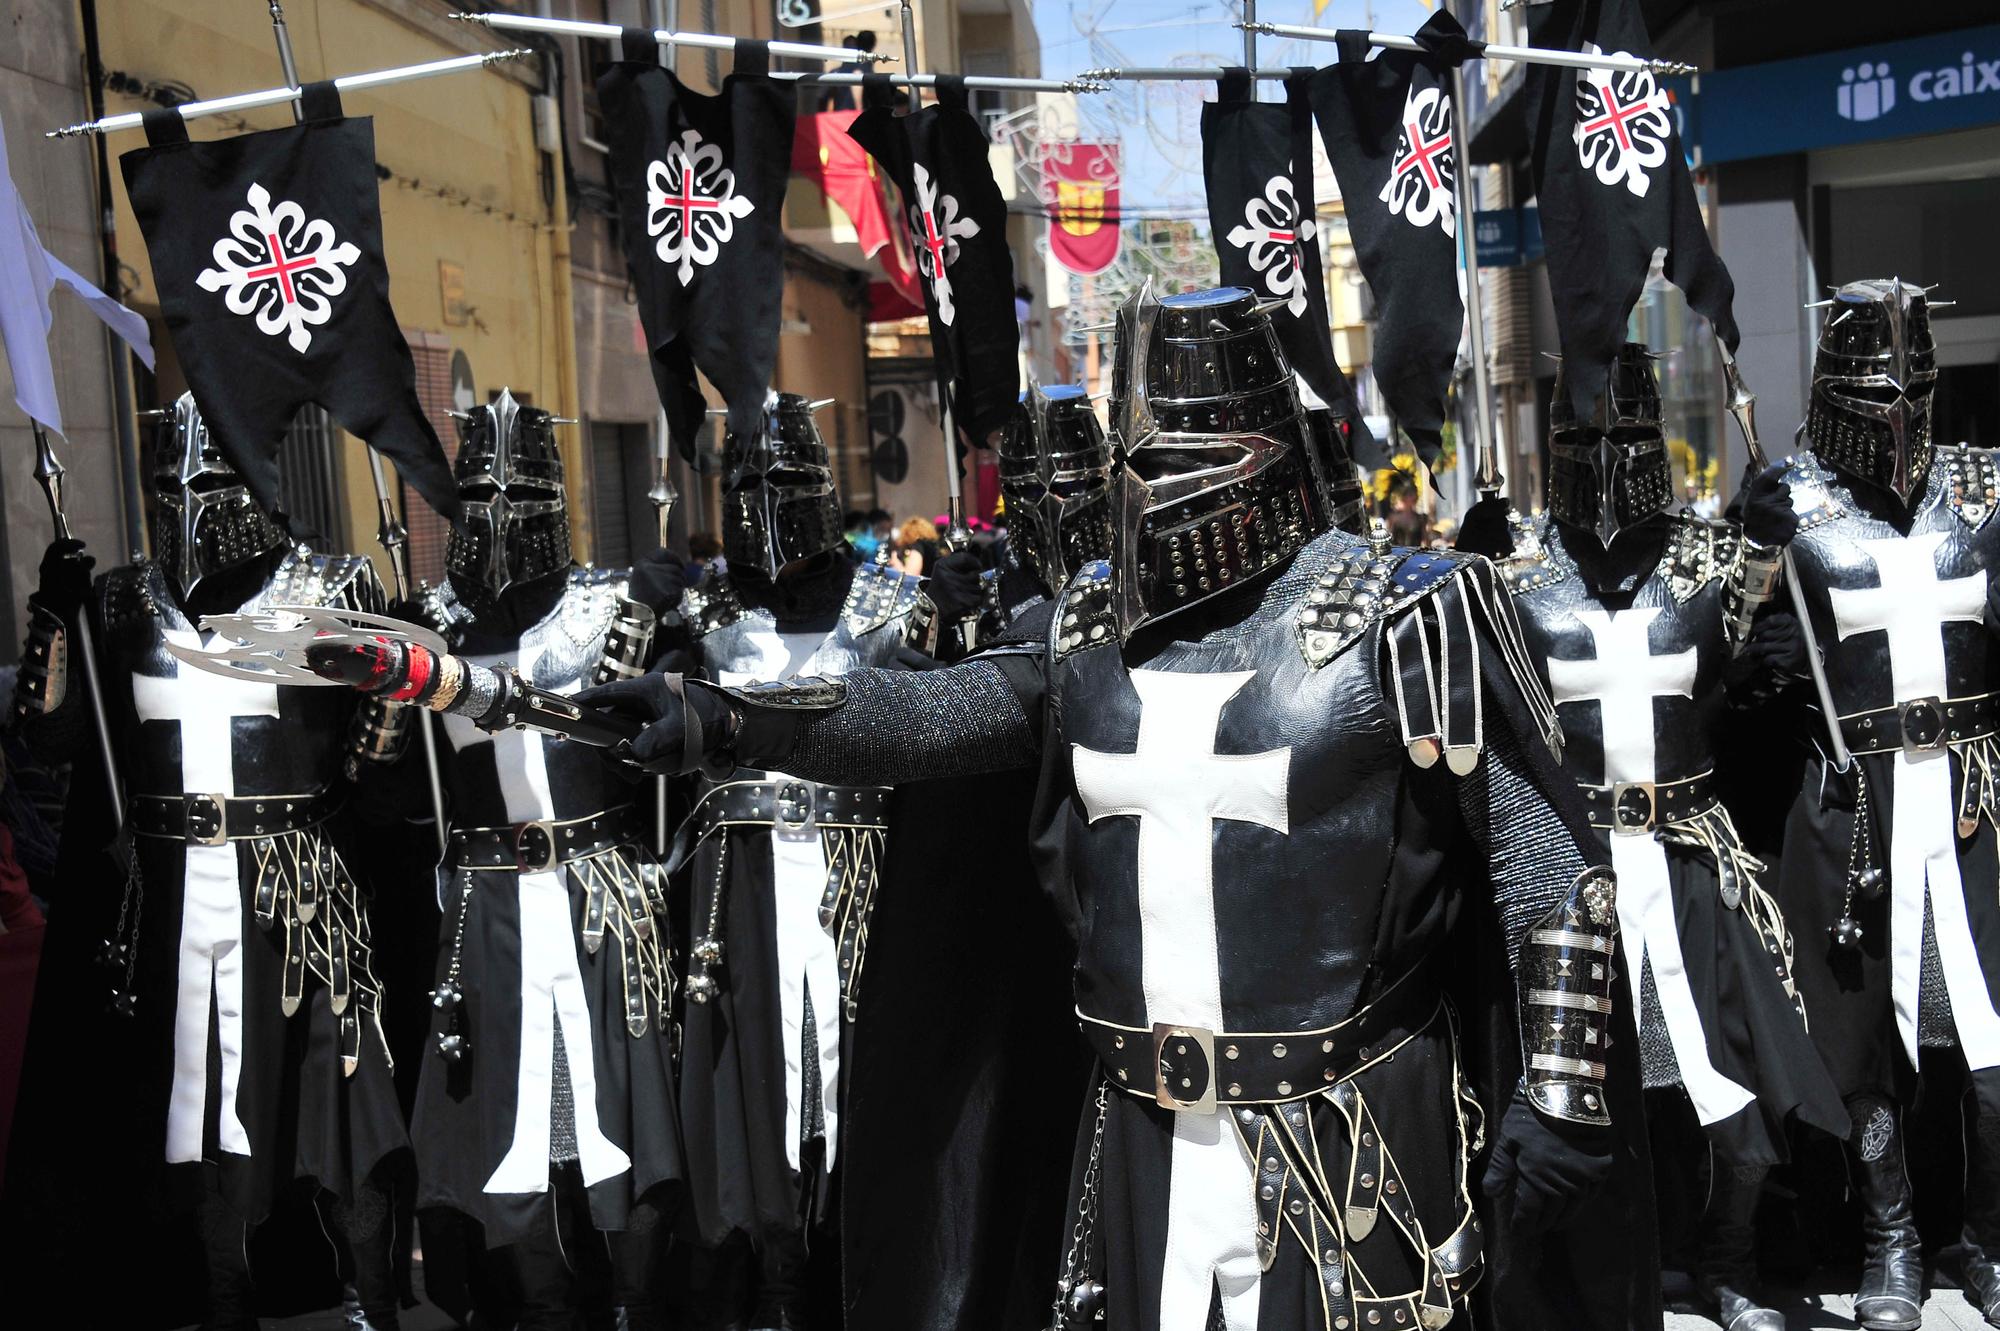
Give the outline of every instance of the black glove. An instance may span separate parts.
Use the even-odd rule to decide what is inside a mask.
[[[419,627],[427,628],[431,627],[431,621],[424,602],[421,598],[414,596],[391,599],[383,612],[388,616]]]
[[[894,651],[888,668],[898,670],[924,672],[945,668],[945,663],[915,647],[906,645],[897,647]]]
[[[1741,520],[1744,537],[1748,540],[1767,547],[1787,546],[1798,531],[1798,517],[1792,506],[1790,487],[1784,479],[1784,464],[1776,464],[1751,479],[1745,489]]]
[[[1736,668],[1731,673],[1750,680],[1773,676],[1803,679],[1808,677],[1811,669],[1804,635],[1796,615],[1789,610],[1772,608],[1763,612],[1754,622],[1749,639],[1737,659]]]
[[[630,572],[627,595],[652,609],[657,616],[664,616],[677,608],[687,584],[685,566],[678,556],[663,547],[637,559]]]
[[[41,607],[66,621],[71,619],[89,596],[94,558],[85,553],[85,543],[79,539],[63,538],[52,542],[45,552],[40,565],[40,581],[33,600]]]
[[[624,748],[613,753],[651,772],[671,774],[692,770],[704,760],[715,756],[728,747],[734,717],[725,701],[710,688],[681,688],[681,676],[654,672],[635,679],[618,680],[580,691],[571,699],[578,705],[638,718],[647,727]],[[694,712],[700,743],[700,752],[688,753],[688,711]]]
[[[939,559],[929,571],[927,591],[937,610],[939,623],[951,624],[967,618],[979,610],[983,599],[981,574],[983,566],[977,554],[970,550],[957,550]]]
[[[1518,1091],[1502,1118],[1482,1180],[1483,1192],[1511,1212],[1515,1232],[1525,1235],[1543,1234],[1559,1228],[1573,1211],[1608,1180],[1613,1163],[1611,1134],[1606,1128],[1555,1123],[1541,1116]]]
[[[1505,558],[1513,553],[1513,536],[1509,525],[1510,507],[1505,499],[1494,495],[1481,498],[1466,511],[1460,522],[1454,544],[1455,549],[1485,556],[1490,559]]]

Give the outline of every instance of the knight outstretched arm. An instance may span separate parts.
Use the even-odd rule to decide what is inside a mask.
[[[1036,762],[1042,733],[1045,615],[1035,624],[1019,624],[987,651],[949,668],[926,671],[858,669],[835,680],[804,679],[731,688],[659,674],[602,686],[576,695],[578,705],[615,710],[646,722],[631,745],[630,758],[653,772],[703,770],[725,774],[737,766],[776,769],[811,780],[848,784],[884,785],[1026,767]]]

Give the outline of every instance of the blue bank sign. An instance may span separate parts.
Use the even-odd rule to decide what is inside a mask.
[[[1699,161],[1713,163],[1884,139],[1914,136],[2000,123],[2000,25],[1988,25],[1902,41],[1702,74],[1692,101],[1691,139],[1699,145]]]

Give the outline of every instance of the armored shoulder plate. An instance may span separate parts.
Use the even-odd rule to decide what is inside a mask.
[[[1947,501],[1958,518],[1974,531],[1983,527],[1994,511],[1996,500],[2000,500],[2000,468],[1995,451],[1962,445],[1940,445],[1935,448],[1933,466],[1943,471]]]
[[[1799,519],[1799,531],[1805,531],[1831,521],[1849,511],[1845,496],[1832,472],[1809,454],[1798,454],[1785,460],[1784,479],[1790,489],[1793,507]]]
[[[1552,558],[1544,538],[1547,518],[1530,518],[1510,508],[1508,521],[1513,553],[1496,563],[1503,580],[1511,595],[1518,595],[1562,581],[1567,575],[1563,567]]]
[[[857,638],[904,617],[916,607],[921,589],[921,580],[879,563],[866,562],[856,567],[842,614],[849,632]]]
[[[1685,603],[1711,582],[1727,573],[1734,563],[1740,541],[1737,530],[1732,524],[1705,519],[1691,512],[1684,512],[1677,521],[1659,565],[1675,602]]]
[[[1119,642],[1113,605],[1113,571],[1109,561],[1097,560],[1086,564],[1061,593],[1059,608],[1051,618],[1050,659],[1057,661],[1086,648]]]
[[[681,616],[695,641],[735,623],[744,615],[744,608],[727,576],[711,570],[698,582],[684,590],[681,602]]]
[[[140,620],[156,618],[161,614],[152,563],[143,561],[113,569],[99,581],[103,624],[112,632]]]
[[[418,596],[425,625],[441,635],[449,642],[456,642],[473,619],[473,611],[459,599],[451,582],[447,579],[437,586],[420,582]]]
[[[379,581],[367,557],[355,555],[319,555],[300,544],[282,561],[275,573],[267,599],[272,604],[323,606],[342,605],[357,609],[377,610],[382,603]]]
[[[628,584],[628,571],[620,569],[599,569],[588,565],[571,567],[561,613],[561,625],[566,635],[580,645],[588,645],[602,638],[609,629],[617,609],[617,604]]]
[[[1295,629],[1302,654],[1311,669],[1321,668],[1359,640],[1372,624],[1389,617],[1437,590],[1458,570],[1468,566],[1478,557],[1460,552],[1393,548],[1379,555],[1368,544],[1358,542],[1337,551],[1300,608]]]

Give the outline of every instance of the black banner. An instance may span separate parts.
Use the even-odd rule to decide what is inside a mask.
[[[1004,425],[1020,397],[1019,328],[1016,318],[1012,258],[1007,242],[1005,203],[991,169],[989,136],[968,107],[962,78],[937,78],[937,103],[906,115],[896,115],[887,78],[869,80],[863,93],[867,106],[847,130],[898,186],[924,289],[940,385],[949,385],[955,422],[973,443],[982,444]]]
[[[1340,33],[1340,61],[1312,76],[1312,105],[1341,194],[1358,264],[1374,295],[1377,317],[1372,369],[1389,409],[1428,465],[1441,453],[1446,393],[1465,320],[1458,273],[1455,183],[1457,166],[1450,69],[1473,52],[1462,28],[1448,13],[1434,13],[1417,34],[1425,52],[1384,51],[1371,60],[1365,32]]]
[[[1666,91],[1652,72],[1534,66],[1529,66],[1526,91],[1533,167],[1559,334],[1572,401],[1580,415],[1591,419],[1657,249],[1665,251],[1664,271],[1732,351],[1740,339],[1732,313],[1733,281],[1708,240]],[[1628,0],[1559,0],[1531,12],[1531,40],[1538,46],[1650,56],[1651,46],[1638,5]]]
[[[714,97],[690,91],[658,61],[659,49],[649,29],[626,29],[621,59],[597,80],[627,256],[656,382],[674,445],[692,463],[706,408],[696,377],[697,367],[725,398],[729,430],[748,435],[761,428],[765,395],[775,368],[784,283],[782,209],[789,175],[796,106],[795,89],[769,77],[768,42],[737,41],[733,70]]]
[[[1354,389],[1339,365],[1333,344],[1315,217],[1311,108],[1308,101],[1310,70],[1300,70],[1289,80],[1284,104],[1252,101],[1252,83],[1246,70],[1230,69],[1218,83],[1217,101],[1203,105],[1201,125],[1204,173],[1212,236],[1219,259],[1221,283],[1253,290],[1268,306],[1291,367],[1321,400],[1349,419],[1356,456],[1368,462],[1376,449],[1364,426]]]
[[[162,312],[191,391],[214,438],[264,508],[279,512],[278,457],[281,441],[301,406],[314,403],[394,462],[403,478],[441,513],[456,520],[459,503],[446,456],[417,399],[412,358],[390,303],[382,243],[372,119],[343,117],[337,92],[329,81],[304,86],[302,124],[219,140],[190,143],[182,116],[170,109],[145,113],[148,146],[124,153],[119,165],[152,262]]]

